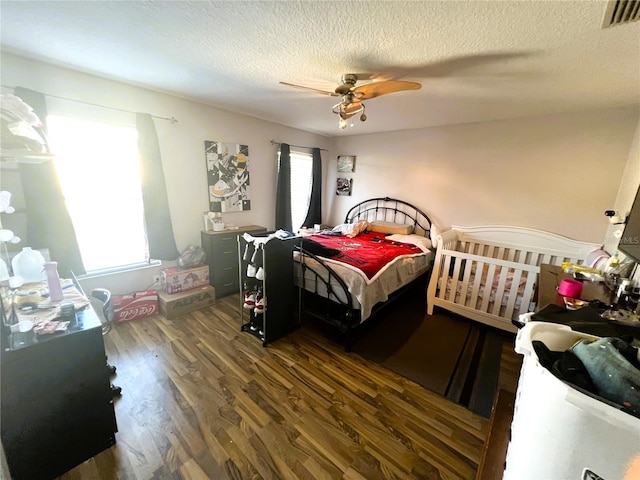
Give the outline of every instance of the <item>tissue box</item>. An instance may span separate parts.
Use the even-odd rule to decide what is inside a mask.
[[[136,319],[146,318],[158,314],[158,298],[156,290],[148,290],[146,291],[138,292],[122,295],[115,295],[112,299],[114,310],[114,322],[119,323]]]
[[[182,269],[178,267],[172,267],[161,269],[161,279],[162,285],[165,291],[170,294],[186,291],[209,284],[209,265],[204,265],[187,269]]]
[[[215,288],[209,285],[199,287],[187,291],[174,294],[169,294],[165,292],[159,292],[159,304],[160,312],[165,318],[170,319],[183,315],[192,311],[206,307],[215,303]]]

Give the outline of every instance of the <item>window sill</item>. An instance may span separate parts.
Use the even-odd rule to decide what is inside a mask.
[[[78,279],[89,279],[123,273],[127,273],[137,271],[149,269],[156,269],[162,265],[161,260],[151,260],[150,262],[146,262],[110,268],[90,271],[82,275],[78,275]]]

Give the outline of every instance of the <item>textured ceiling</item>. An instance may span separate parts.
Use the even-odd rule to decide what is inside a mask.
[[[182,96],[230,110],[329,136],[368,133],[594,109],[640,103],[640,22],[601,29],[606,1],[573,1],[337,1],[333,2],[289,1],[69,1],[1,1],[0,6],[2,49],[11,53]],[[370,73],[376,79],[401,79],[422,82],[422,89],[391,94],[366,101],[368,120],[363,123],[354,117],[354,127],[339,131],[337,117],[329,111],[338,99],[278,84],[283,81],[331,91],[339,84],[342,73]]]

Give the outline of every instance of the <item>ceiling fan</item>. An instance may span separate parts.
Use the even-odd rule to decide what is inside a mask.
[[[339,116],[339,127],[344,130],[347,126],[347,119],[348,119],[360,113],[360,121],[366,121],[364,100],[371,99],[383,95],[406,90],[416,90],[421,88],[421,84],[416,82],[392,80],[373,82],[356,86],[357,81],[361,79],[370,79],[370,75],[366,74],[344,74],[342,77],[342,83],[332,92],[284,82],[278,83],[296,88],[307,90],[331,96],[337,96],[341,97],[341,101],[332,107],[331,111]]]

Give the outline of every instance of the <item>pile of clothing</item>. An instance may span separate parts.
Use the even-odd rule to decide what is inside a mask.
[[[12,94],[0,95],[0,146],[4,149],[25,150],[36,153],[43,153],[47,152],[46,140],[44,135],[43,124],[40,119],[34,112],[32,107],[22,101],[22,99]]]
[[[559,352],[550,350],[542,341],[536,340],[532,342],[535,351],[541,364],[559,378],[587,394],[605,399],[627,413],[640,418],[640,352],[631,335],[621,337],[605,337],[594,340],[582,339],[565,351]]]

